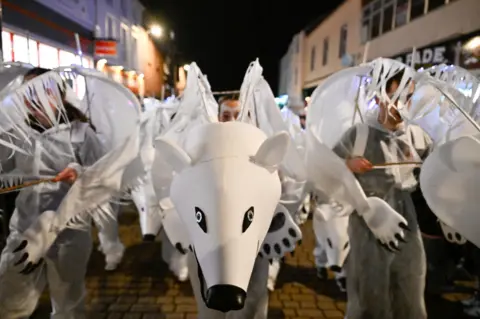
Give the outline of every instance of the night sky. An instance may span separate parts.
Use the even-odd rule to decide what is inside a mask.
[[[173,29],[176,37],[176,46],[181,53],[182,63],[188,63],[194,61],[198,64],[203,73],[207,75],[214,91],[239,89],[246,71],[250,62],[258,57],[264,69],[264,76],[277,95],[279,65],[280,59],[284,55],[293,36],[319,17],[329,12],[341,3],[341,0],[304,0],[274,1],[260,0],[256,1],[196,0],[141,0],[156,21],[166,29]]]

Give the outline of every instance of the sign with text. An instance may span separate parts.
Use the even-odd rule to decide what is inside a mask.
[[[423,47],[417,49],[414,55],[412,51],[403,53],[393,57],[395,59],[410,66],[413,58],[415,62],[415,68],[425,67],[426,68],[435,65],[444,63],[447,64],[457,64],[460,66],[469,70],[480,68],[480,30],[464,35],[436,44]]]
[[[432,66],[433,65],[445,63],[448,64],[453,64],[455,60],[455,47],[452,45],[443,44],[445,45],[440,45],[418,49],[415,53],[411,52],[393,58],[397,60],[410,66],[414,58],[416,68]]]
[[[95,48],[94,53],[95,57],[104,58],[113,58],[117,57],[117,42],[116,40],[106,39],[96,39],[95,42]]]

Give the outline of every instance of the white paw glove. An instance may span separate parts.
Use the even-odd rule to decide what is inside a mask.
[[[368,197],[367,201],[369,205],[369,209],[360,214],[364,219],[368,227],[383,246],[392,251],[398,251],[399,241],[404,242],[404,234],[403,230],[408,230],[408,224],[405,218],[393,209],[383,200],[377,197]]]
[[[466,243],[467,241],[466,239],[452,228],[444,223],[440,221],[439,221],[444,235],[447,241],[454,244],[462,245]]]
[[[32,272],[42,263],[44,257],[54,242],[59,232],[53,230],[52,227],[56,214],[54,211],[44,211],[37,219],[25,232],[20,235],[20,245],[13,251],[18,257],[14,259],[16,260],[15,265],[21,268],[20,274],[28,274]]]

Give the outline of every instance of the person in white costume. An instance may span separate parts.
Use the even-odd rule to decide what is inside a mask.
[[[164,213],[157,200],[151,174],[148,173],[144,183],[132,191],[132,198],[138,210],[140,217],[140,225],[144,242],[154,242],[159,233],[162,247],[162,258],[165,263],[169,265],[170,270],[181,283],[188,279],[188,272],[187,257],[185,253],[177,248],[173,245],[163,229],[161,229],[162,225],[162,218]],[[169,127],[171,119],[174,115],[174,112],[178,106],[180,99],[171,99],[166,103],[161,103],[157,101],[150,106],[150,110],[143,113],[143,120],[149,123],[148,127],[152,132],[152,137],[155,138],[162,136]],[[150,152],[147,156],[154,156]]]
[[[9,148],[2,148],[2,163],[3,171],[14,175],[39,176],[55,176],[51,185],[41,185],[22,189],[16,201],[16,209],[10,223],[11,232],[1,256],[0,265],[0,317],[6,319],[27,318],[34,312],[39,298],[47,284],[52,301],[52,318],[86,318],[85,309],[85,294],[84,279],[92,245],[89,231],[69,229],[61,232],[42,262],[28,263],[23,270],[18,266],[30,257],[24,253],[18,261],[14,252],[24,249],[28,242],[19,240],[19,235],[29,228],[42,213],[48,210],[55,210],[80,172],[80,167],[92,165],[103,155],[103,147],[84,114],[67,100],[69,87],[63,82],[58,80],[45,70],[34,69],[26,75],[26,80],[36,77],[22,86],[24,100],[15,100],[24,103],[29,115],[23,132],[30,136],[30,156],[15,152],[13,157],[9,157]],[[40,95],[45,95],[50,104],[50,109],[37,101]],[[4,141],[12,141],[6,136],[12,136],[9,131],[3,131]],[[58,122],[53,121],[57,117]]]
[[[475,123],[480,124],[480,79],[466,70],[456,66],[442,64],[424,70],[434,78],[451,87],[465,97],[461,107],[471,118]],[[480,300],[478,292],[479,288],[480,254],[480,249],[477,241],[476,246],[471,245],[471,252],[475,270],[476,282],[475,292],[473,298],[468,299],[461,302],[465,308],[463,312],[472,317],[480,317]],[[457,230],[451,227],[439,220],[441,229],[447,242],[458,245],[463,245],[467,243],[467,239],[460,234]],[[467,154],[471,152],[475,152],[475,148],[467,150]],[[450,221],[450,225],[455,226],[456,221]],[[444,246],[440,246],[436,249],[439,251]],[[467,219],[469,223],[475,220]],[[474,136],[479,134],[478,129]],[[448,172],[447,175],[451,174],[453,172]],[[450,206],[444,209],[449,210]],[[428,250],[427,252],[427,261],[428,259]],[[464,184],[468,184],[467,180]]]
[[[348,295],[347,317],[351,319],[426,318],[426,312],[423,298],[426,266],[424,250],[413,204],[408,192],[416,183],[412,177],[407,175],[398,181],[395,172],[373,170],[373,163],[395,162],[397,159],[415,161],[419,152],[424,159],[428,148],[428,137],[420,135],[418,143],[427,147],[417,148],[411,144],[411,140],[404,131],[402,118],[395,108],[388,109],[384,101],[376,100],[379,104],[378,125],[366,126],[366,146],[363,154],[354,148],[354,141],[361,133],[361,125],[347,132],[334,150],[340,157],[345,159],[348,167],[357,177],[365,192],[370,192],[369,196],[377,196],[386,200],[394,209],[405,217],[410,229],[407,234],[401,251],[395,254],[375,244],[376,240],[362,219],[356,214],[351,215],[349,224],[351,248],[347,269],[349,279],[347,283]],[[386,91],[389,96],[394,95],[403,79],[404,73],[400,71],[386,81]],[[390,292],[394,294],[393,303],[388,301]],[[383,268],[383,272],[379,272],[379,266]],[[370,253],[364,252],[367,246]],[[410,184],[407,179],[413,179]],[[389,149],[390,153],[384,150]]]
[[[233,121],[237,119],[240,111],[240,104],[238,100],[239,99],[223,98],[219,100],[220,105],[219,110],[219,121],[222,122],[226,122]]]
[[[131,191],[132,199],[138,211],[141,231],[144,242],[154,242],[161,229],[161,213],[156,200],[155,192],[152,185],[151,178],[147,177],[144,184]],[[153,98],[144,98],[145,110],[142,115],[145,121],[151,122],[148,129],[152,130],[153,137],[158,137],[166,130],[178,105],[178,99],[171,99],[163,103]]]
[[[302,181],[298,181],[287,174],[283,174],[280,169],[279,173],[282,184],[282,195],[280,203],[285,206],[292,215],[297,225],[303,224],[308,218],[310,211],[309,205],[310,197],[306,192],[305,183]],[[300,99],[289,98],[287,105],[279,111],[285,123],[289,133],[299,154],[303,154],[305,145],[304,126],[302,126],[302,117],[305,121],[306,109]],[[267,284],[269,291],[274,291],[277,279],[281,266],[281,259],[274,259],[270,261],[269,272],[269,276]]]
[[[420,187],[428,205],[441,221],[476,245],[480,244],[478,229],[478,189],[480,181],[478,167],[480,144],[478,140],[480,126],[474,119],[475,111],[456,90],[428,75],[421,74],[397,61],[386,59],[378,59],[369,63],[343,70],[326,79],[312,95],[307,126],[307,150],[306,163],[312,185],[343,205],[350,204],[355,212],[350,215],[349,232],[351,247],[347,268],[348,309],[346,318],[426,318],[424,302],[425,256],[413,205],[408,192],[418,184],[412,171],[421,164]],[[416,125],[421,128],[419,135],[408,131]]]
[[[107,209],[112,212],[115,218],[109,218],[100,222],[94,219],[94,223],[98,230],[98,238],[100,243],[98,250],[104,254],[105,258],[105,270],[110,271],[116,270],[123,258],[125,248],[120,239],[119,235],[119,231],[117,218],[120,208],[117,203],[111,203]],[[102,140],[103,124],[104,118],[94,111],[88,122],[97,124],[92,126],[102,142],[103,151],[102,156],[112,147]],[[100,87],[100,89],[94,86],[88,85],[88,94],[96,99],[105,98],[100,96],[107,94]],[[99,108],[96,102],[94,105],[88,105],[88,98],[86,98],[83,104],[79,102],[76,106],[86,113],[91,113],[90,110]],[[75,68],[63,73],[61,67],[57,70],[62,73],[65,79],[75,78],[77,76],[76,72],[78,72]]]
[[[156,201],[155,194],[150,178],[148,176],[144,184],[135,189],[131,193],[132,199],[138,211],[141,231],[144,242],[154,242],[161,229],[161,215]],[[149,122],[148,126],[152,133],[152,137],[158,137],[168,127],[172,114],[175,110],[178,103],[178,99],[171,99],[165,102],[162,102],[154,98],[144,98],[145,111],[142,114],[142,121]],[[147,156],[152,156],[152,154],[147,154]]]
[[[224,98],[219,100],[220,104],[219,121],[222,122],[227,122],[234,121],[237,119],[240,112],[240,101],[236,99],[230,99]],[[271,259],[268,269],[268,274],[267,287],[269,291],[274,291],[275,287],[276,279],[280,270],[280,259]],[[257,271],[256,267],[257,268],[262,267],[257,265],[253,272],[255,275],[254,280],[258,280],[265,274],[261,271]]]
[[[117,220],[113,218],[108,218],[108,219],[99,223],[95,221],[99,234],[100,245],[99,250],[105,254],[105,270],[114,270],[122,260],[124,251],[124,247],[119,238]],[[32,79],[36,74],[39,75],[43,72],[45,73],[47,69],[36,68],[36,69],[28,73],[26,71],[34,69],[32,65],[16,62],[11,63],[4,63],[0,71],[0,78],[3,84],[10,80],[10,82],[3,88],[4,92],[12,89],[21,84],[23,81]],[[71,80],[75,77],[75,69],[67,68],[69,71],[64,73],[64,79]],[[88,112],[88,108],[82,108],[83,105],[76,99],[71,99],[71,104],[84,112]],[[92,94],[104,94],[102,90],[95,92],[89,92]],[[91,118],[90,117],[89,122],[95,121],[97,124],[100,122]],[[118,208],[114,203],[113,205],[116,209],[113,211],[118,213]],[[97,129],[92,123],[92,128]],[[101,125],[99,125],[99,129],[102,130]],[[108,150],[104,148],[104,153]],[[96,108],[99,106],[95,105],[93,106]],[[27,73],[27,77],[23,75]],[[12,79],[15,75],[16,79]]]
[[[165,159],[176,172],[170,190],[169,197],[160,202],[169,211],[165,214],[164,227],[174,246],[190,250],[189,257],[190,278],[196,299],[200,319],[229,318],[262,319],[267,317],[268,294],[266,285],[269,259],[276,258],[293,249],[295,244],[301,237],[300,231],[285,208],[279,203],[281,187],[275,165],[280,163],[288,145],[288,135],[284,132],[274,133],[269,137],[251,123],[258,123],[262,121],[259,114],[262,103],[257,106],[251,104],[254,92],[266,92],[264,87],[248,90],[242,86],[240,102],[241,108],[237,121],[218,122],[218,108],[204,77],[196,65],[191,64],[184,99],[171,128],[172,132],[185,132],[183,137],[173,140],[173,134],[167,134],[156,142],[156,156]],[[269,88],[269,98],[276,109],[274,97]],[[187,236],[180,231],[180,227],[186,227]],[[154,164],[153,169],[161,169]],[[184,197],[185,192],[192,196]],[[281,117],[277,108],[278,116],[281,122]],[[260,85],[254,81],[252,85]]]

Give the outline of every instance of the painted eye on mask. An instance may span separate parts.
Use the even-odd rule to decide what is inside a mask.
[[[196,207],[195,207],[195,217],[196,221],[199,226],[204,232],[205,233],[207,233],[207,229],[206,218],[205,214],[200,208]]]
[[[254,217],[254,207],[252,206],[245,212],[242,225],[242,233],[244,233],[249,227],[253,221]]]

